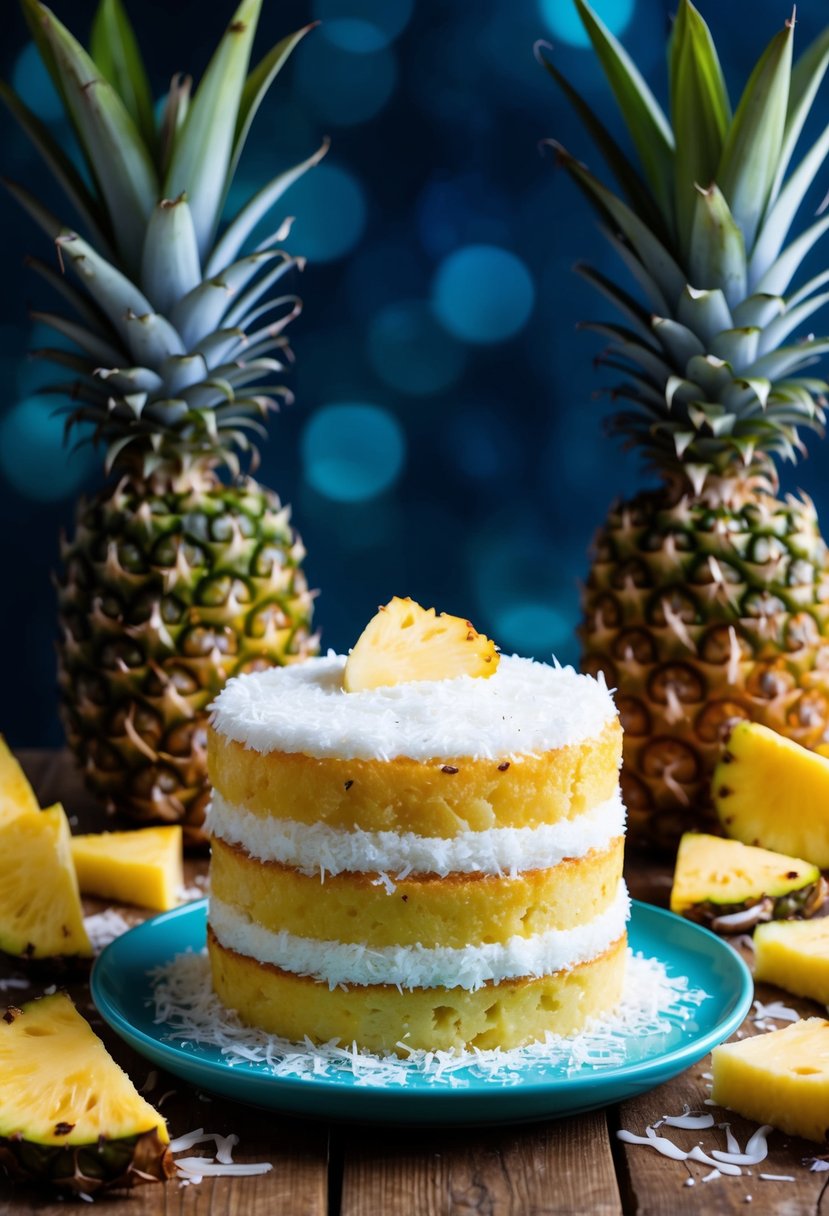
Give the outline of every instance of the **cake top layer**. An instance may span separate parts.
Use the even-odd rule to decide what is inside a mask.
[[[258,752],[282,751],[320,758],[363,759],[512,758],[579,744],[597,736],[617,712],[605,684],[566,667],[554,667],[517,656],[503,657],[495,674],[487,680],[466,676],[440,681],[415,681],[348,694],[341,686],[346,657],[329,652],[328,656],[231,679],[212,705],[212,723],[217,732]]]

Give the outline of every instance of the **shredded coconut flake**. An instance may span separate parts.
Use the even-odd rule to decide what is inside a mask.
[[[550,666],[516,656],[502,656],[495,674],[486,680],[467,676],[438,681],[415,681],[349,694],[341,686],[346,658],[330,652],[327,657],[231,678],[212,706],[214,727],[220,733],[260,752],[297,752],[316,757],[381,759],[408,757],[416,760],[470,758],[511,758],[579,744],[598,735],[617,712],[604,681],[578,674],[570,667]]]
[[[84,921],[85,928],[93,948],[97,953],[132,927],[128,921],[119,913],[113,909],[106,909],[105,911],[86,917]]]
[[[411,873],[482,873],[498,875],[554,866],[566,859],[582,858],[595,849],[606,849],[610,841],[624,834],[626,813],[619,790],[611,799],[570,820],[528,828],[494,828],[482,831],[463,831],[450,838],[419,836],[413,833],[335,829],[323,823],[308,824],[287,819],[259,815],[230,803],[215,791],[207,819],[207,830],[227,843],[243,847],[252,857],[291,866],[306,874],[376,873],[401,879]]]
[[[0,991],[20,990],[24,990],[30,987],[30,983],[27,979],[7,977],[9,978],[0,979]]]
[[[210,901],[209,924],[222,946],[294,974],[311,977],[333,988],[340,984],[364,985],[387,984],[410,988],[457,987],[474,991],[487,983],[528,976],[542,976],[569,969],[600,956],[623,935],[631,904],[622,880],[611,906],[591,921],[568,929],[554,929],[526,937],[515,935],[507,941],[462,947],[425,947],[421,945],[373,947],[364,944],[304,938],[283,930],[276,932],[255,923],[232,906],[213,896]]]
[[[760,1173],[759,1177],[764,1180],[770,1181],[793,1182],[795,1181],[795,1177],[791,1175],[783,1175],[764,1173]]]
[[[757,1025],[766,1020],[772,1020],[794,1022],[801,1020],[801,1015],[794,1009],[789,1007],[779,1000],[765,1004],[755,999],[754,1004],[754,1013],[751,1018]]]
[[[307,1039],[300,1045],[243,1024],[235,1014],[222,1005],[212,989],[206,952],[181,954],[152,973],[156,1024],[164,1027],[163,1039],[197,1051],[201,1047],[218,1049],[229,1066],[245,1066],[275,1077],[295,1077],[311,1082],[316,1078],[350,1077],[363,1087],[404,1087],[417,1077],[433,1085],[464,1087],[473,1079],[482,1079],[500,1086],[519,1084],[526,1070],[550,1070],[554,1076],[571,1075],[583,1069],[600,1070],[625,1064],[630,1040],[667,1034],[691,1018],[708,995],[701,990],[689,988],[686,977],[670,977],[660,961],[629,954],[623,999],[613,1015],[594,1020],[578,1035],[567,1037],[547,1033],[544,1041],[513,1050],[427,1051],[409,1049],[404,1042],[397,1045],[406,1056],[373,1054],[352,1044],[328,1043],[320,1046]]]

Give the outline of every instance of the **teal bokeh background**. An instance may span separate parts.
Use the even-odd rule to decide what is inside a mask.
[[[298,287],[306,308],[290,332],[297,359],[289,379],[297,401],[274,418],[258,476],[289,502],[308,550],[307,566],[325,646],[347,649],[379,603],[398,593],[470,618],[508,650],[575,661],[580,579],[586,572],[589,541],[612,499],[642,484],[637,462],[601,434],[608,403],[594,364],[598,340],[576,329],[577,320],[607,315],[607,309],[571,271],[580,257],[615,273],[613,258],[576,190],[537,144],[552,135],[595,165],[595,152],[531,53],[535,39],[546,38],[586,97],[601,104],[606,86],[577,26],[571,0],[451,0],[265,0],[260,48],[315,16],[324,22],[300,47],[255,123],[231,203],[332,136],[332,152],[285,198],[285,213],[297,216],[287,246],[309,258]],[[27,317],[46,291],[23,267],[24,251],[50,256],[49,247],[25,216],[3,198],[0,311],[0,586],[6,697],[0,723],[14,745],[58,743],[53,646],[55,608],[49,575],[57,560],[59,529],[71,525],[74,495],[100,485],[98,465],[88,454],[70,458],[60,450],[60,428],[41,393],[50,369],[26,358],[25,350],[55,339]],[[220,0],[127,0],[160,97],[174,70],[199,73],[232,8]],[[790,9],[777,0],[698,1],[717,38],[733,92]],[[652,85],[664,95],[664,46],[673,0],[597,0],[598,9],[629,46]],[[72,140],[12,0],[7,0],[0,68],[67,146]],[[44,168],[5,114],[0,127],[1,170],[58,204]],[[784,471],[785,488],[805,487],[829,520],[829,449],[813,439],[811,459],[794,473]],[[806,0],[798,8],[797,42],[801,50],[826,20],[825,4]],[[76,33],[85,35],[93,10],[92,0],[54,0],[55,11]],[[825,84],[814,122],[829,122],[829,84]],[[817,207],[828,184],[820,181],[813,202]]]

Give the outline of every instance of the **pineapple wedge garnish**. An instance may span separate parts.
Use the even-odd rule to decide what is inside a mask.
[[[71,841],[71,851],[81,893],[159,911],[166,911],[176,906],[183,883],[182,856],[182,830],[180,826],[166,826],[129,831],[74,836]]]
[[[829,918],[822,917],[815,920],[771,923],[758,926],[753,937],[755,954],[754,963],[755,978],[774,984],[792,994],[813,999],[825,1006],[829,1004]]]
[[[829,1021],[816,1017],[803,1020],[781,1029],[720,1045],[712,1053],[713,1101],[750,1119],[776,1127],[789,1134],[823,1142],[829,1125]]]
[[[40,807],[37,798],[20,765],[6,743],[4,738],[0,734],[0,824],[8,822],[21,814],[32,813],[39,813]]]
[[[670,902],[671,911],[709,926],[716,931],[735,932],[747,930],[760,921],[814,915],[825,902],[827,888],[818,867],[807,861],[768,850],[704,834],[686,833],[681,840],[677,856]]]
[[[85,929],[77,879],[72,861],[69,826],[62,805],[57,804],[37,814],[23,814],[0,824],[0,949],[12,955],[35,959],[69,956],[92,957],[93,951]]]
[[[348,657],[344,671],[343,686],[347,692],[357,692],[412,681],[436,681],[465,675],[483,678],[491,677],[497,669],[499,657],[495,644],[477,631],[468,620],[444,613],[438,615],[434,608],[425,609],[410,598],[395,597],[386,605],[381,607],[366,627]]]
[[[726,836],[805,859],[824,869],[829,868],[829,760],[760,724],[744,721],[734,725],[724,755],[714,771],[712,790],[714,804]]]
[[[60,993],[8,1010],[0,1022],[0,1164],[14,1177],[44,1182],[64,1190],[91,1195],[111,1187],[128,1187],[168,1178],[173,1170],[165,1119],[138,1093],[131,1081],[111,1057],[67,995]]]

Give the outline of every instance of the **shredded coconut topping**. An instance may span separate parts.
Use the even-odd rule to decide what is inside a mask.
[[[455,947],[394,946],[378,947],[301,937],[284,930],[275,932],[249,920],[245,915],[215,896],[210,896],[209,923],[222,946],[297,975],[309,976],[334,988],[339,984],[354,985],[388,984],[408,988],[456,987],[474,991],[487,983],[529,976],[537,977],[571,969],[600,955],[622,936],[631,907],[625,884],[621,880],[612,904],[590,922],[568,929],[554,929],[526,937],[514,936],[505,942]]]
[[[413,833],[336,829],[321,823],[308,824],[288,819],[262,816],[228,803],[216,790],[207,819],[207,830],[227,843],[242,846],[251,857],[291,866],[310,876],[354,872],[402,876],[402,872],[446,875],[453,873],[513,874],[528,870],[553,867],[568,858],[580,858],[597,848],[606,849],[610,841],[624,833],[625,810],[620,793],[574,819],[533,827],[463,831],[451,838],[417,836]]]
[[[597,736],[617,712],[604,682],[576,672],[571,668],[554,667],[516,656],[502,657],[494,675],[486,679],[463,676],[440,681],[414,681],[348,694],[341,686],[346,657],[329,652],[328,656],[232,678],[212,704],[212,722],[218,732],[259,752],[279,751],[345,759],[513,758],[582,743]]]
[[[102,912],[84,918],[84,925],[93,950],[97,953],[132,927],[130,923],[118,912],[110,907]]]
[[[555,1077],[624,1066],[632,1041],[673,1035],[678,1027],[690,1020],[708,995],[700,989],[690,989],[686,977],[668,975],[662,962],[629,953],[622,1001],[611,1014],[593,1019],[579,1034],[567,1037],[548,1033],[543,1041],[516,1049],[417,1051],[398,1044],[407,1056],[379,1055],[334,1041],[319,1046],[307,1039],[299,1044],[246,1025],[219,1001],[211,985],[209,962],[205,953],[187,952],[152,971],[156,1026],[164,1026],[163,1039],[202,1055],[218,1050],[227,1064],[279,1078],[348,1079],[363,1087],[404,1087],[421,1078],[431,1085],[465,1087],[472,1080],[485,1080],[499,1086],[520,1084],[529,1069],[535,1081],[541,1071]],[[638,1060],[640,1047],[633,1048]]]

